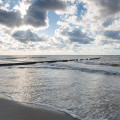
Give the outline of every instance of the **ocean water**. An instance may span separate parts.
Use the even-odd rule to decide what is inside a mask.
[[[120,56],[74,56],[69,56],[0,56],[0,93],[10,97],[14,100],[19,102],[36,104],[38,105],[42,105],[69,113],[69,114],[82,120],[120,120]],[[39,63],[42,61],[54,61],[56,60],[72,60],[74,61],[60,62],[61,61],[55,62],[47,62]],[[18,65],[13,63],[26,63],[35,62],[35,64]],[[100,58],[101,59],[90,59],[93,58]],[[12,63],[12,65],[8,64]]]

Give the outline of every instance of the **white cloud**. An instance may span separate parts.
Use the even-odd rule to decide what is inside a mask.
[[[74,4],[70,5],[67,5],[66,9],[63,11],[57,11],[55,12],[59,15],[63,15],[65,14],[69,15],[73,15],[77,13],[77,8],[76,4],[72,5]]]
[[[0,0],[0,4],[4,3],[2,2],[4,1]]]

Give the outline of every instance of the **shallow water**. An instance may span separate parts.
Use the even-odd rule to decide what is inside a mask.
[[[4,56],[0,56],[1,64],[3,63],[25,62],[36,61],[57,60],[70,59],[79,59],[79,61],[60,62],[52,63],[39,63],[32,65],[10,66],[0,67],[0,93],[10,96],[15,100],[21,102],[27,102],[32,103],[43,104],[55,108],[66,111],[73,115],[73,114],[83,120],[119,120],[120,116],[120,66],[119,68],[120,60],[120,56]],[[95,58],[100,57],[100,59],[96,60],[85,60],[88,58]],[[113,66],[113,64],[117,64],[117,66]]]

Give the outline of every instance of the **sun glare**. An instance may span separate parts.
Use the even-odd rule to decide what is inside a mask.
[[[22,16],[21,16],[23,19],[24,15],[26,15],[26,11],[27,9],[24,3],[21,3],[19,8],[19,12],[20,11]]]
[[[14,9],[19,10],[21,14],[21,18],[25,18],[24,17],[26,14],[27,10],[29,7],[29,5],[27,5],[23,2],[19,2],[19,5],[15,6]]]

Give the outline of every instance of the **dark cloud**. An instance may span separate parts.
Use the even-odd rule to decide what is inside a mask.
[[[0,9],[0,24],[2,24],[8,27],[12,27],[19,26],[22,24],[21,15],[19,11],[8,11]]]
[[[110,25],[114,22],[114,19],[107,19],[103,24],[104,27],[108,27]]]
[[[33,7],[35,6],[31,6],[28,11],[26,16],[24,18],[24,22],[25,24],[30,25],[34,27],[42,27],[47,26],[47,11],[41,9],[37,9]]]
[[[66,6],[65,2],[64,2],[60,0],[35,0],[37,1],[33,3],[32,6],[36,7],[37,9],[41,8],[39,9],[48,10],[54,10],[52,11],[59,10],[64,10]]]
[[[69,28],[65,29],[61,32],[61,36],[62,35],[66,37],[68,37],[69,40],[73,42],[78,42],[80,44],[90,44],[93,40],[94,42],[94,39],[90,37],[85,33],[84,33],[79,29],[74,29],[70,30]]]
[[[106,37],[113,39],[120,40],[120,31],[105,31],[104,34]]]
[[[48,11],[64,10],[66,6],[65,2],[64,2],[60,0],[35,0],[29,7],[25,16],[23,17],[25,18],[21,18],[21,15],[19,11],[9,11],[0,9],[0,24],[2,24],[8,27],[11,27],[20,26],[21,24],[30,25],[34,27],[42,27],[47,26],[48,21],[47,16],[48,18]]]
[[[46,38],[42,36],[38,36],[37,34],[32,32],[31,30],[26,30],[28,31],[17,31],[12,34],[12,38],[13,37],[17,40],[23,43],[25,43],[30,42],[28,41],[35,42],[46,41]]]
[[[120,12],[120,0],[96,0],[92,1],[95,2],[97,6],[101,8],[100,10],[102,15],[105,16],[107,16],[115,14],[119,12]]]
[[[37,0],[33,3],[32,3],[27,12],[27,14],[26,14],[24,19],[25,23],[26,24],[31,25],[35,27],[38,27],[47,26],[47,14],[49,10],[55,11],[58,10],[64,10],[66,6],[65,3],[65,2],[58,0]]]
[[[113,42],[114,41],[106,40],[101,40],[101,44],[103,45],[112,44]]]

